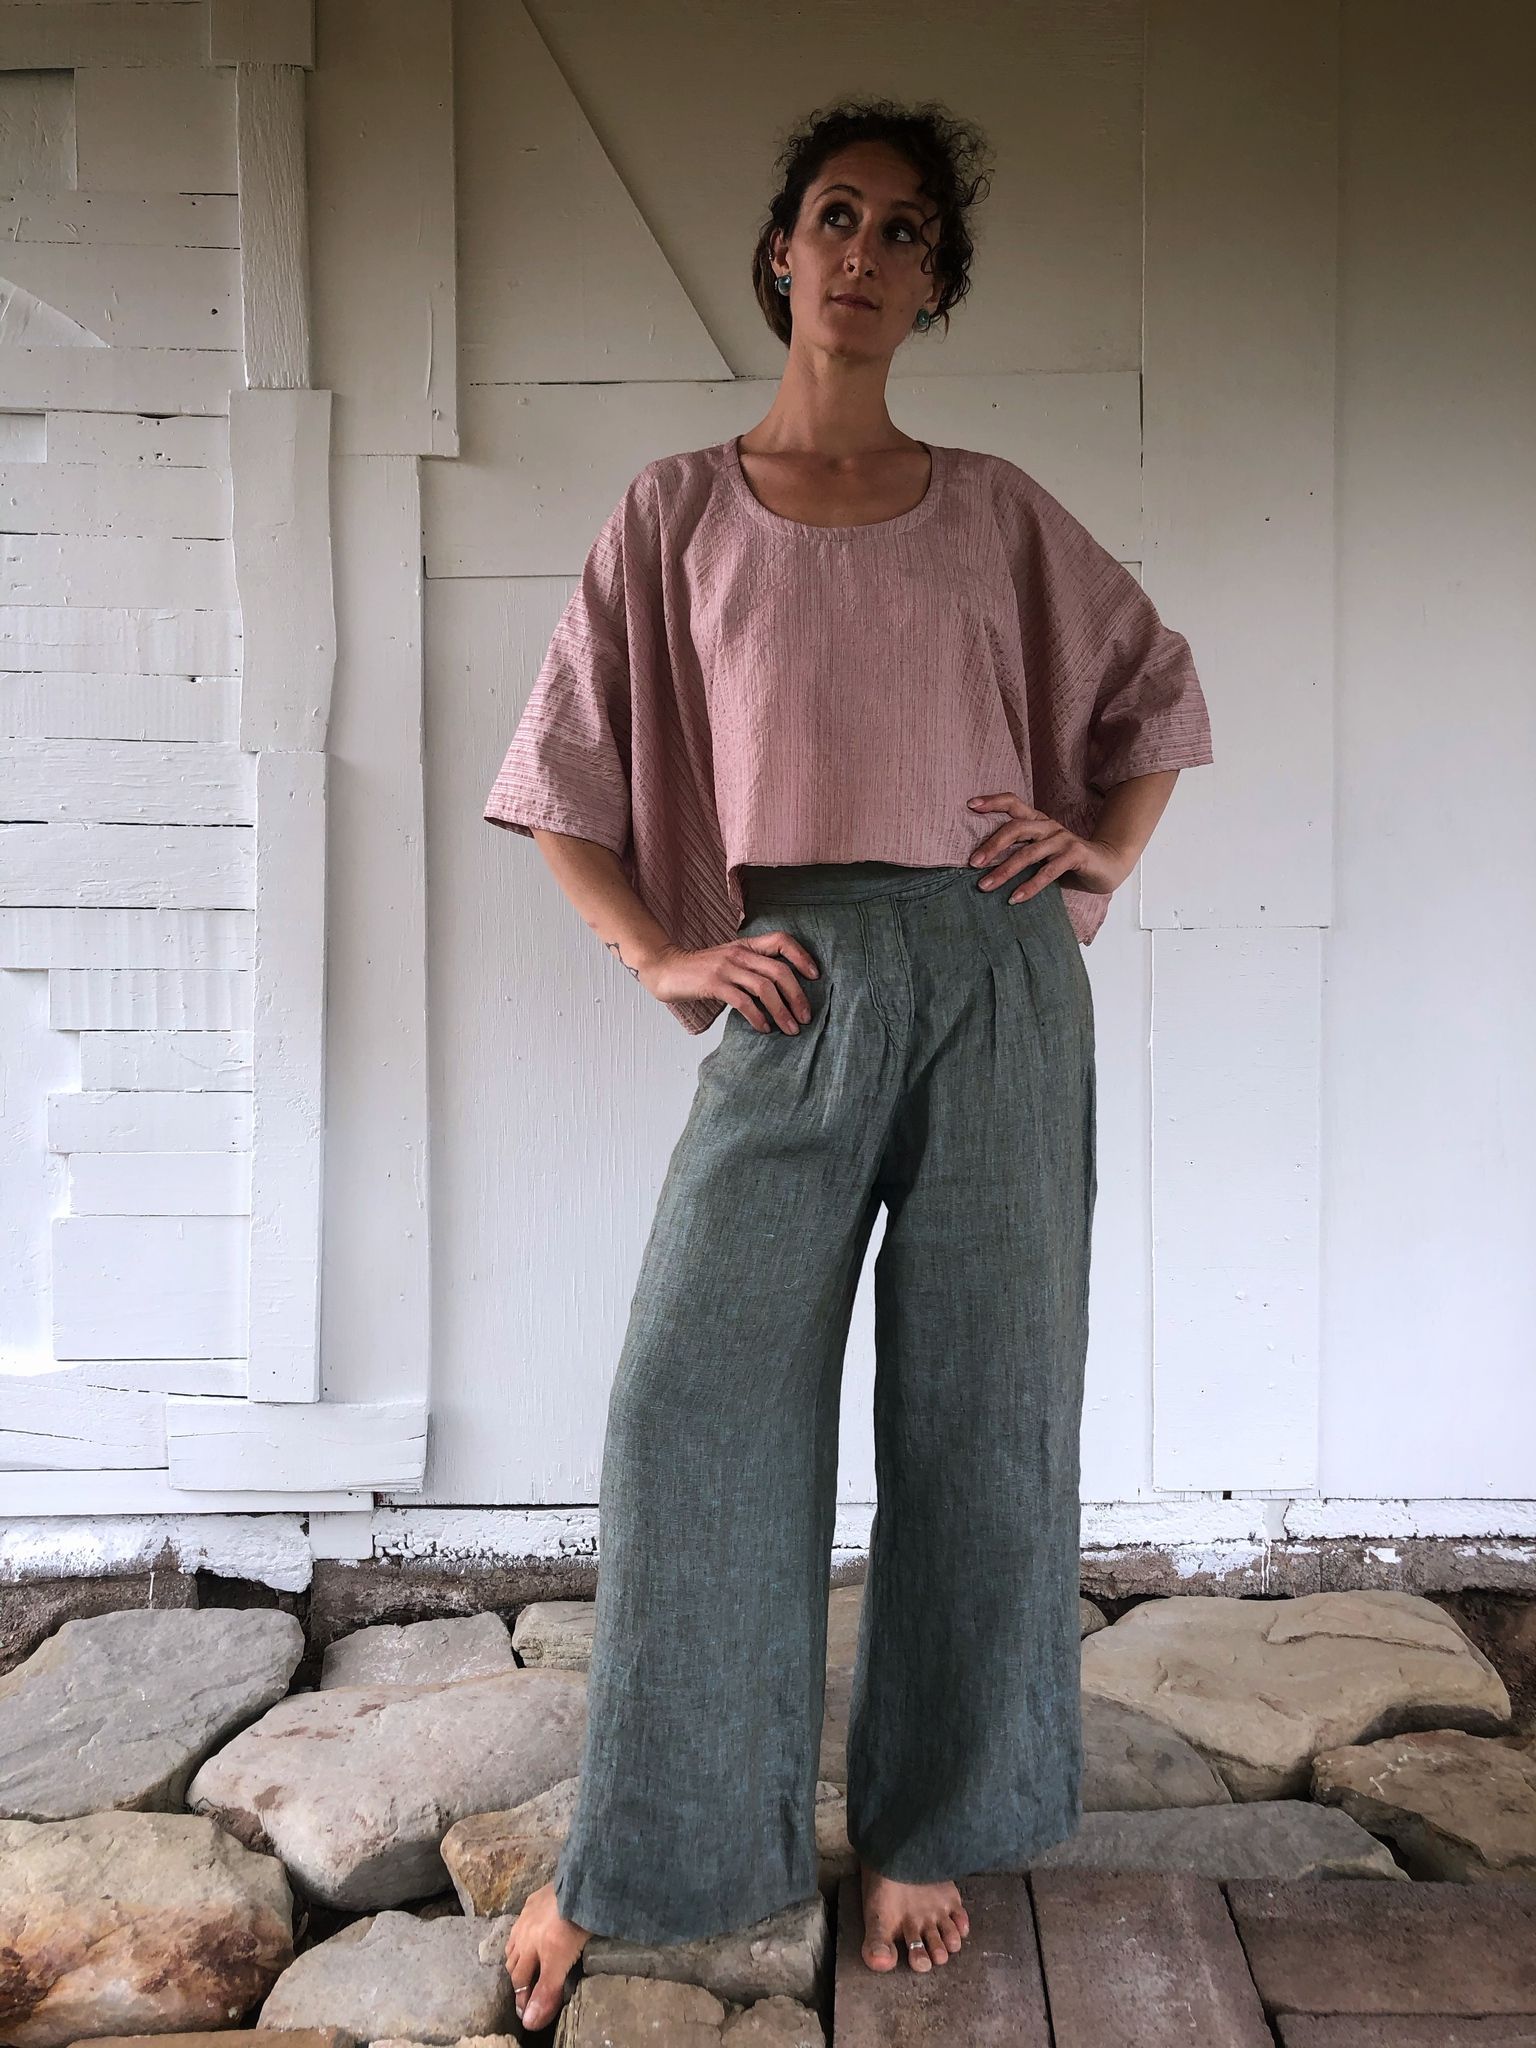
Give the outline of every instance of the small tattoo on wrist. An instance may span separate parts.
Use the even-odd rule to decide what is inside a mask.
[[[639,979],[638,970],[623,960],[618,941],[603,942],[618,961],[635,979]]]

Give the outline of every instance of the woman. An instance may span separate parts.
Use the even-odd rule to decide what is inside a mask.
[[[817,115],[790,138],[753,264],[760,304],[789,357],[771,409],[745,436],[647,464],[605,523],[560,622],[485,811],[493,822],[535,838],[565,894],[642,985],[694,1033],[730,1011],[670,1158],[607,1411],[589,1716],[577,1811],[552,1881],[527,1898],[506,1953],[524,2024],[547,2025],[589,1932],[678,1941],[746,1925],[815,1891],[814,1824],[843,1349],[865,1248],[880,1204],[888,1214],[875,1272],[877,1489],[848,1728],[848,1835],[860,1858],[867,1965],[941,1967],[970,1931],[956,1879],[971,1870],[1018,1867],[1074,1830],[1079,1817],[1078,1455],[1095,1176],[1094,1009],[1081,953],[1149,839],[1181,768],[1212,760],[1207,710],[1185,639],[1163,625],[1139,585],[1040,484],[1002,457],[915,441],[891,422],[884,393],[894,351],[967,291],[980,136],[939,109],[860,100]]]

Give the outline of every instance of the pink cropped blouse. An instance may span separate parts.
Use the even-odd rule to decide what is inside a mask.
[[[485,819],[527,837],[538,827],[594,840],[618,855],[633,889],[676,943],[691,950],[728,941],[744,921],[742,866],[877,859],[907,865],[962,865],[1005,816],[967,808],[971,795],[1009,790],[1075,832],[1089,837],[1106,790],[1139,774],[1212,762],[1209,713],[1185,637],[1165,625],[1139,583],[1044,486],[1002,456],[935,444],[927,494],[904,514],[864,525],[815,526],[774,514],[751,492],[735,439],[650,461],[601,526],[555,630],[488,797]],[[1089,943],[1107,911],[1108,897],[1061,886],[1077,937]],[[703,1032],[726,1006],[713,998],[666,1005],[688,1032]]]

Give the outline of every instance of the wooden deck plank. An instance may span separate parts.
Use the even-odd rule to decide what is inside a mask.
[[[857,1874],[841,1880],[837,1900],[837,1942],[833,2048],[1006,2048],[1050,2048],[1050,2035],[1027,1885],[1023,1875],[993,1872],[970,1875],[959,1882],[970,1924],[969,1938],[949,1962],[922,1973],[912,1971],[898,1942],[898,1967],[887,1972],[873,1970],[862,1960],[863,1926],[862,1894]]]
[[[1056,2048],[1246,2048],[1272,2048],[1272,2037],[1217,1881],[1188,1874],[1034,1869],[1030,1881]]]
[[[1514,1883],[1315,1879],[1278,1884],[1247,1879],[1229,1881],[1224,1888],[1258,1991],[1270,2013],[1439,2015],[1443,2016],[1536,2015],[1536,1886]]]
[[[1515,2016],[1462,2018],[1439,2016],[1371,2015],[1326,2016],[1282,2015],[1277,2022],[1281,2048],[1536,2048],[1536,2017]]]

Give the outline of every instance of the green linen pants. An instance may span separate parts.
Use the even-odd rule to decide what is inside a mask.
[[[842,1367],[852,1307],[875,1214],[887,1210],[874,1270],[876,1489],[848,1725],[848,1835],[871,1868],[910,1883],[1016,1868],[1075,1831],[1080,1817],[1079,1455],[1095,1169],[1094,1019],[1089,979],[1056,882],[1018,905],[1006,900],[1024,874],[982,892],[979,869],[862,862],[746,869],[742,937],[783,928],[805,944],[821,973],[800,978],[812,1013],[797,1033],[755,1031],[735,1009],[698,1071],[696,1092],[662,1184],[609,1400],[600,1484],[600,1548],[586,1734],[575,1813],[554,1878],[560,1913],[591,1931],[653,1942],[683,1941],[746,1926],[817,1890],[814,1800],[822,1722]]]

